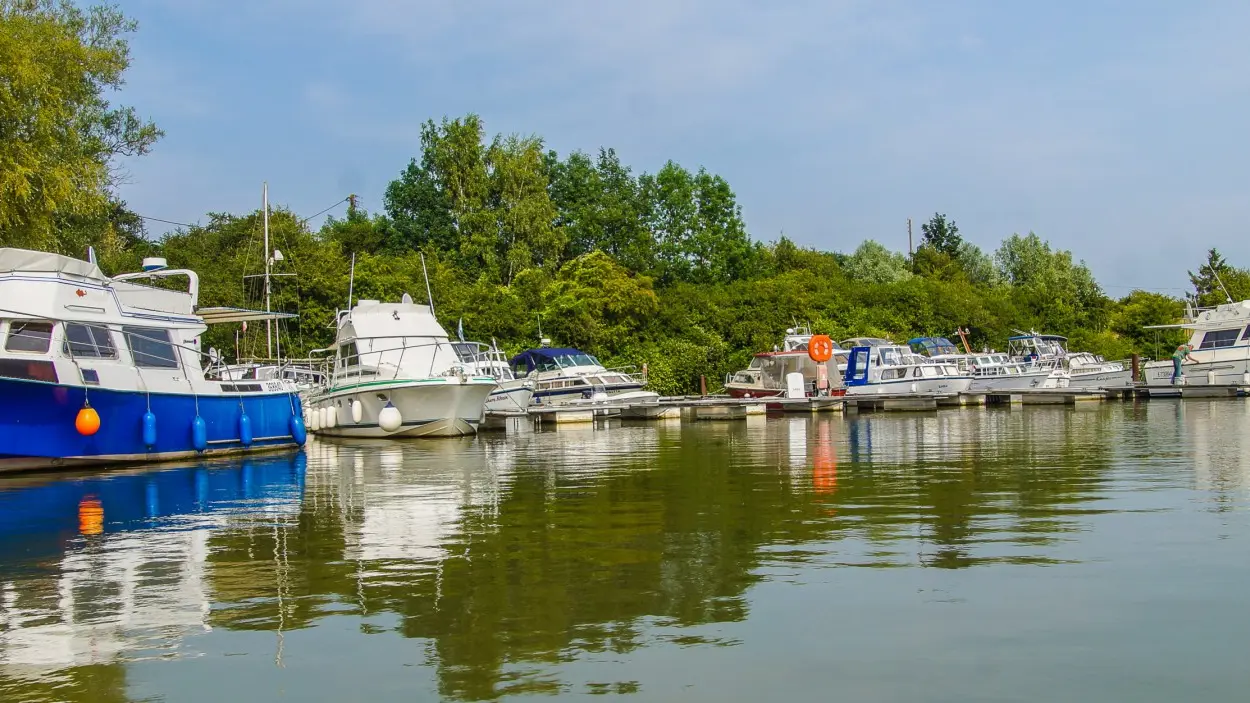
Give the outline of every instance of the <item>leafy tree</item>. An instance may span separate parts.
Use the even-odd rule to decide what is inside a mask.
[[[865,240],[847,260],[845,268],[848,277],[857,281],[876,284],[886,284],[904,281],[911,277],[906,258],[903,254],[891,251],[874,240]]]
[[[105,94],[120,87],[130,60],[126,35],[137,27],[113,6],[80,7],[67,0],[0,0],[0,66],[4,66],[0,87],[0,244],[68,251],[68,247],[55,235],[59,224],[70,218],[95,217],[109,213],[110,187],[115,184],[114,158],[145,154],[163,133],[153,124],[140,119],[133,108],[113,106]]]
[[[632,275],[605,253],[596,251],[574,259],[563,266],[556,279],[544,294],[544,328],[558,343],[599,350],[607,354],[617,352],[638,338],[638,333],[658,308],[658,301],[649,278]]]
[[[924,244],[952,258],[957,258],[963,241],[956,224],[952,219],[948,221],[945,215],[940,213],[935,213],[929,222],[922,224],[921,229]]]
[[[1100,328],[1105,325],[1108,301],[1084,262],[1074,263],[1071,252],[1064,250],[1052,250],[1051,246],[1033,232],[1026,236],[1014,235],[1005,240],[994,255],[1001,276],[1013,286],[1014,296],[1020,309],[1026,313],[1021,323],[1049,329],[1070,329],[1078,327]]]
[[[548,181],[544,165],[541,139],[534,137],[511,136],[506,138],[497,137],[485,155],[489,176],[489,211],[493,218],[495,258],[503,265],[502,282],[509,283],[518,272],[535,265],[554,268],[559,265],[566,241],[564,232],[552,226],[557,214],[547,190]]]
[[[1250,297],[1250,271],[1231,267],[1217,249],[1213,248],[1208,251],[1207,260],[1199,267],[1197,272],[1190,271],[1188,274],[1195,291],[1187,297],[1198,307],[1211,307],[1227,302],[1230,296],[1233,301],[1244,300]]]

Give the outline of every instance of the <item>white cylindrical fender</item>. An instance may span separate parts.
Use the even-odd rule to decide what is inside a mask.
[[[312,409],[309,413],[309,420],[306,424],[309,430],[316,432],[321,429],[320,419],[321,415],[319,409]]]
[[[358,424],[363,420],[363,404],[358,400],[351,400],[351,417],[353,423]]]
[[[1215,385],[1216,381],[1216,373],[1213,371],[1208,371],[1206,376],[1208,385]]]
[[[388,403],[379,413],[378,419],[380,428],[387,432],[396,432],[402,425],[403,420],[400,411],[392,404]]]
[[[338,407],[332,405],[327,408],[328,412],[327,425],[330,428],[335,428],[338,424]]]

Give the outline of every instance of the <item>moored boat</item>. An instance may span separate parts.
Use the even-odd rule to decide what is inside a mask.
[[[254,382],[212,380],[205,378],[199,340],[209,324],[292,317],[285,315],[228,308],[199,308],[199,278],[193,271],[167,268],[163,259],[145,259],[145,272],[108,277],[93,263],[51,253],[0,248],[0,398],[0,471],[96,464],[173,460],[203,455],[249,452],[299,446],[306,437],[296,385],[282,379]],[[141,279],[166,280],[184,277],[188,282],[186,291],[140,284]]]
[[[438,323],[429,306],[415,304],[406,293],[400,303],[383,303],[377,300],[359,300],[351,310],[339,313],[333,371],[323,389],[308,398],[310,429],[318,434],[345,437],[429,437],[474,435],[483,417],[485,402],[497,383],[493,376],[468,374],[442,326]]]
[[[636,375],[629,369],[607,369],[594,356],[572,348],[543,347],[528,350],[511,358],[509,362],[517,378],[533,382],[533,398],[531,406],[582,405],[608,403],[655,404],[659,402],[659,394],[644,389],[646,376]]]
[[[845,369],[847,350],[829,340],[830,359],[822,362],[816,361],[812,356],[810,346],[813,335],[808,327],[800,326],[788,329],[780,347],[774,347],[773,351],[756,353],[747,368],[727,376],[725,382],[726,393],[735,398],[772,398],[784,396],[787,391],[787,377],[793,373],[801,374],[806,395],[814,395],[819,393],[822,374],[825,380],[827,395],[839,395],[844,392],[840,380]]]
[[[1229,302],[1210,309],[1190,310],[1184,322],[1178,324],[1151,326],[1146,329],[1182,329],[1191,332],[1188,340],[1189,358],[1182,366],[1184,385],[1250,385],[1250,299],[1238,302]],[[1143,371],[1147,385],[1171,385],[1175,364],[1170,360],[1146,362]]]
[[[1068,388],[1082,390],[1098,390],[1128,387],[1132,385],[1131,371],[1119,362],[1109,362],[1100,356],[1087,352],[1071,352],[1066,349],[1067,338],[1057,335],[1049,335],[1031,332],[1018,334],[1009,338],[1008,353],[1012,360],[1023,363],[1027,368],[1034,369],[1065,370],[1068,375]]]
[[[846,393],[847,397],[859,395],[954,395],[967,391],[972,379],[963,373],[953,364],[935,363],[903,346],[902,345],[855,346],[850,351],[845,377]]]
[[[532,380],[517,378],[505,355],[496,345],[488,346],[482,343],[461,341],[451,343],[468,374],[476,376],[490,376],[496,380],[496,388],[491,391],[485,403],[485,412],[509,414],[525,412],[531,403],[534,390]]]

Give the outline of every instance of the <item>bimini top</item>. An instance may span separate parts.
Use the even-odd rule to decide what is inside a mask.
[[[57,254],[30,250],[11,248],[0,248],[0,274],[15,273],[48,273],[65,274],[81,278],[104,282],[109,280],[96,264]]]
[[[931,356],[935,356],[956,355],[960,354],[959,350],[949,339],[942,337],[919,337],[908,340],[908,344],[915,352]]]
[[[519,372],[547,371],[578,366],[600,366],[599,361],[593,356],[572,348],[556,348],[544,347],[525,351],[509,360],[509,365]]]

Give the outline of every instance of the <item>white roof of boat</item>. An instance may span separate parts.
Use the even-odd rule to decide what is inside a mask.
[[[0,274],[21,272],[66,274],[78,277],[105,282],[109,280],[96,264],[58,254],[14,248],[0,248]]]

